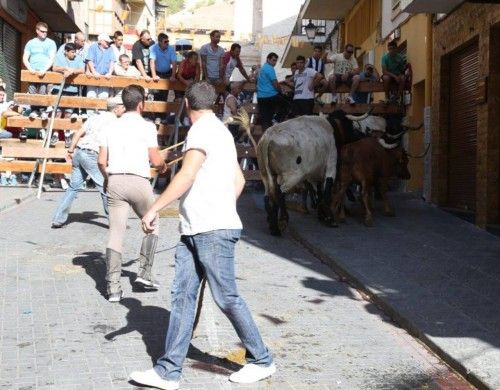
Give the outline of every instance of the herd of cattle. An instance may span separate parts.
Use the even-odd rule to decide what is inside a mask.
[[[408,167],[408,155],[401,144],[402,137],[408,130],[417,129],[421,127],[411,127],[406,118],[401,115],[392,115],[383,117],[366,114],[359,116],[349,115],[339,109],[326,116],[303,116],[291,119],[268,128],[256,146],[258,163],[265,189],[265,204],[271,235],[281,235],[287,226],[289,218],[284,195],[298,188],[304,188],[315,195],[319,219],[328,226],[337,226],[337,221],[345,221],[344,198],[352,182],[357,182],[361,187],[361,196],[365,211],[364,224],[370,227],[373,223],[370,202],[372,191],[376,186],[384,202],[384,214],[390,216],[394,215],[387,198],[388,181],[392,177],[408,180],[411,176]]]

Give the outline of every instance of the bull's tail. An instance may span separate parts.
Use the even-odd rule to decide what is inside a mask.
[[[251,123],[250,118],[248,114],[244,108],[239,108],[236,116],[233,116],[231,120],[239,122],[241,127],[244,129],[251,142],[253,146],[255,151],[257,151],[257,144],[251,133]]]
[[[260,140],[258,145],[256,147],[258,164],[262,179],[265,187],[266,195],[273,197],[273,194],[275,194],[275,185],[273,176],[270,169],[269,160],[269,145],[270,139],[264,135]]]

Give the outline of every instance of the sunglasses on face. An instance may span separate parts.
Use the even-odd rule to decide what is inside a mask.
[[[346,53],[351,54],[353,54],[353,51],[346,51]]]
[[[43,33],[47,33],[48,31],[47,30],[43,30],[37,29],[39,32]]]

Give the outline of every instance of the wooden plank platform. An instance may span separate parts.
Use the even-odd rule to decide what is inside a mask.
[[[260,170],[244,170],[243,173],[244,177],[246,181],[261,181],[262,179],[261,180]]]
[[[39,139],[29,139],[25,141],[22,141],[17,138],[10,138],[8,139],[0,139],[0,146],[4,147],[10,145],[10,146],[23,147],[42,147],[43,145],[43,140]],[[59,141],[52,147],[57,148],[65,148],[64,142],[63,141]]]
[[[107,104],[106,99],[91,98],[76,96],[62,96],[59,105],[61,107],[84,108],[88,109],[105,110],[107,109]],[[14,101],[18,104],[25,104],[43,106],[52,106],[55,104],[57,96],[55,95],[50,95],[15,93],[14,96]],[[144,111],[147,112],[156,112],[160,113],[173,112],[177,112],[180,106],[180,103],[174,102],[146,101]]]
[[[50,120],[43,120],[39,118],[34,119],[24,116],[20,115],[18,116],[14,116],[7,118],[7,127],[32,128],[46,128],[49,126]],[[76,130],[80,129],[84,122],[81,119],[75,120],[56,118],[54,121],[54,125],[53,129],[58,130],[64,130],[68,129],[72,130]]]
[[[19,160],[9,161],[1,160],[0,158],[0,172],[4,172],[8,171],[15,172],[32,172],[35,167],[35,161],[25,161]],[[47,162],[46,167],[46,173],[53,174],[70,174],[72,170],[72,166],[71,163],[65,163]],[[41,172],[42,164],[39,163],[38,172]]]
[[[6,145],[2,147],[2,157],[13,157],[19,159],[30,158],[28,159],[35,158],[65,159],[68,151],[64,148],[44,148],[40,145],[41,146],[32,145],[22,146],[10,145]]]
[[[111,76],[110,80],[103,76],[98,79],[83,74],[75,75],[67,79],[67,84],[74,85],[94,86],[118,88],[123,88],[132,84],[140,85],[145,88],[157,90],[170,90],[185,91],[185,86],[179,81],[172,81],[164,79],[156,81],[151,80],[147,81],[143,78],[128,77],[122,76]],[[47,72],[42,79],[37,75],[32,74],[26,70],[21,70],[21,81],[32,83],[44,83],[59,84],[62,82],[63,78],[62,74],[57,72]],[[255,83],[244,82],[243,89],[251,92],[255,91]],[[222,92],[226,89],[223,85],[222,87],[217,88],[218,92]]]
[[[331,113],[336,110],[342,110],[349,114],[363,114],[371,110],[371,114],[375,115],[380,114],[389,114],[404,113],[404,108],[398,105],[394,104],[375,103],[371,104],[356,104],[352,105],[345,103],[332,105],[328,104],[321,106],[317,103],[314,108],[314,113],[318,113],[321,112],[325,114]]]

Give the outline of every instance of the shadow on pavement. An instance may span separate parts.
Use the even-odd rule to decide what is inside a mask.
[[[104,217],[101,214],[95,211],[86,211],[79,213],[70,213],[67,221],[65,225],[75,222],[83,223],[93,225],[104,228],[104,229],[108,229],[108,224],[97,221],[96,220]]]

